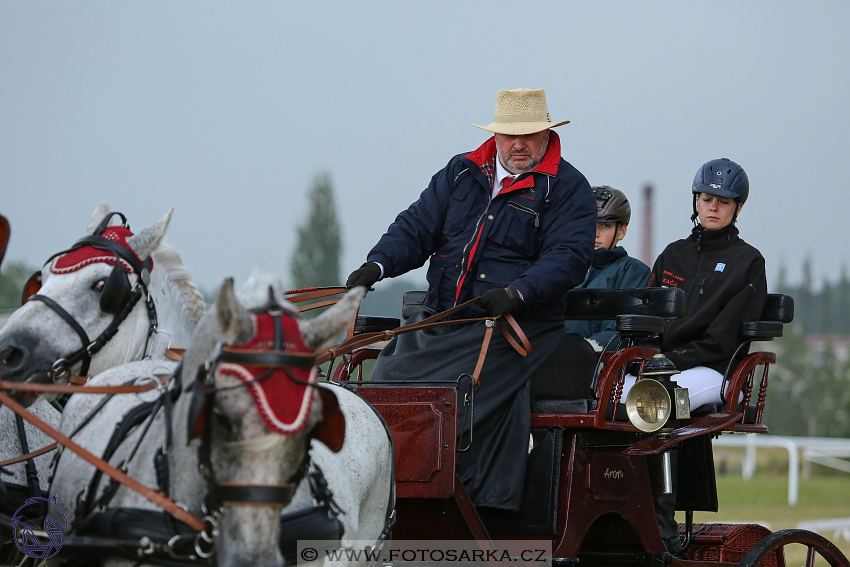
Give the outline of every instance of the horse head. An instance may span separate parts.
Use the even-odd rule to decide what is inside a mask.
[[[231,279],[223,282],[214,308],[203,317],[183,358],[184,372],[195,372],[197,379],[192,386],[193,410],[188,412],[188,432],[202,436],[197,459],[208,487],[207,508],[221,510],[217,551],[219,564],[240,566],[257,565],[269,567],[284,565],[279,548],[279,515],[309,467],[310,440],[316,438],[337,451],[341,446],[344,423],[334,394],[318,387],[314,350],[343,331],[353,318],[365,291],[357,287],[324,314],[312,320],[301,320],[297,311],[261,279],[252,278],[236,296]]]
[[[91,215],[85,236],[70,248],[51,257],[42,269],[43,286],[38,293],[12,315],[0,334],[0,379],[10,381],[51,382],[66,383],[70,374],[92,375],[119,364],[140,359],[149,351],[156,324],[156,306],[154,301],[164,294],[157,268],[163,269],[153,259],[171,218],[171,210],[151,226],[135,233],[131,232],[122,213],[113,213],[103,202]],[[23,403],[31,403],[35,398],[22,396]],[[109,226],[118,216],[123,224]]]

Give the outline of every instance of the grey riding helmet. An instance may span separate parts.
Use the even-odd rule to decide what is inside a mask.
[[[604,185],[592,187],[597,204],[597,222],[615,222],[628,225],[631,214],[631,208],[628,200],[622,192],[609,186]]]
[[[747,174],[739,164],[727,158],[722,158],[708,161],[698,169],[692,185],[692,192],[694,196],[692,221],[697,218],[696,205],[697,194],[706,193],[733,199],[740,204],[746,203],[749,192],[749,183]],[[737,218],[737,210],[732,221]]]

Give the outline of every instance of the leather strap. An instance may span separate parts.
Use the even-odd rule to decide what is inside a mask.
[[[303,306],[298,307],[298,312],[303,312],[335,304],[343,297],[339,297],[330,300],[322,301]]]
[[[100,459],[28,411],[14,400],[0,391],[0,402],[6,405],[13,411],[54,439],[62,446],[70,450],[96,468],[117,481],[140,494],[176,518],[200,532],[206,529],[203,519],[181,508],[171,499],[131,478],[108,463]]]
[[[83,393],[94,394],[105,394],[136,393],[147,392],[159,386],[152,381],[144,384],[136,385],[106,386],[79,386],[14,382],[0,381],[0,390],[5,391],[14,391],[19,393],[26,392],[32,392],[41,393],[45,392],[65,394]],[[170,374],[157,378],[163,384],[170,379]]]
[[[51,298],[47,296],[39,294],[35,294],[30,297],[30,300],[35,300],[43,302],[45,304],[60,316],[77,333],[81,340],[83,348],[88,347],[91,342],[83,328],[79,324],[67,311]]]
[[[55,442],[42,448],[17,457],[11,458],[0,462],[0,468],[8,466],[35,458],[41,455],[57,449],[58,445]]]
[[[525,357],[533,353],[530,343],[525,335],[512,315],[507,313],[503,315],[504,320],[499,320],[500,328],[507,341],[521,356]],[[507,322],[516,334],[522,345],[518,344],[516,340],[512,336],[505,323],[506,320]]]
[[[185,352],[185,349],[168,348],[165,352],[165,357],[173,361],[180,362]]]
[[[316,365],[316,356],[312,353],[301,353],[286,351],[235,350],[230,347],[224,346],[218,359],[223,362],[228,362],[245,366],[254,366],[278,368],[287,367],[293,367],[311,369]]]
[[[313,288],[307,288],[306,292],[300,292],[300,290],[295,290],[285,293],[285,295],[299,293],[301,294],[291,298],[287,297],[287,301],[294,304],[300,303],[314,299],[344,293],[348,291],[348,289],[344,287],[332,287],[321,289]]]
[[[290,503],[297,487],[297,483],[285,483],[278,485],[251,485],[227,482],[218,483],[218,490],[222,503],[233,505],[278,506],[285,506]]]
[[[472,376],[473,378],[474,386],[477,388],[479,384],[479,378],[486,356],[490,341],[492,336],[494,325],[492,321],[488,321],[486,324],[486,330],[480,353]]]
[[[70,375],[69,378],[69,383],[75,385],[84,385],[87,383],[88,379],[86,376]]]
[[[438,313],[419,322],[397,328],[393,330],[361,334],[348,339],[337,345],[328,349],[316,357],[316,365],[322,364],[337,357],[373,343],[384,340],[389,340],[397,335],[440,326],[477,322],[482,320],[488,322],[481,350],[473,375],[474,383],[478,385],[480,373],[484,362],[492,335],[495,320],[499,320],[500,329],[508,342],[522,357],[532,354],[532,347],[526,336],[512,315],[505,314],[499,318],[478,318],[441,321],[443,319],[477,302],[481,298],[474,298],[448,310]],[[514,339],[504,321],[510,325],[519,340]]]

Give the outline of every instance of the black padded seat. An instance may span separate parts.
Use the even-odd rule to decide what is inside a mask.
[[[684,291],[677,288],[638,288],[634,289],[582,289],[570,290],[566,295],[565,320],[614,320],[619,315],[646,315],[667,318],[680,317],[684,310]]]
[[[760,316],[760,321],[776,321],[787,324],[793,321],[794,315],[794,302],[793,297],[783,294],[768,294],[766,300],[763,310]]]
[[[542,399],[531,401],[531,413],[557,414],[568,414],[589,413],[593,407],[593,400],[589,399]]]
[[[618,315],[616,318],[616,328],[623,336],[634,337],[653,337],[661,335],[664,329],[664,318],[659,316],[645,315]]]
[[[427,292],[425,291],[408,291],[403,293],[402,302],[402,315],[403,319],[407,320],[413,315],[421,310],[426,298]]]
[[[760,339],[769,340],[775,338],[783,337],[784,324],[780,321],[758,321],[756,322],[746,322],[742,324],[742,333],[745,338],[750,339]]]
[[[363,333],[378,332],[386,330],[390,330],[398,328],[401,324],[398,318],[375,316],[357,316],[356,320],[354,333],[357,334]]]

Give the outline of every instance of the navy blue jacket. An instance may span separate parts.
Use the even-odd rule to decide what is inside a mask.
[[[474,152],[455,156],[443,170],[439,171],[417,201],[399,215],[369,254],[367,259],[384,265],[384,277],[395,277],[421,266],[430,258],[430,265],[427,273],[428,291],[425,306],[435,311],[441,311],[480,295],[493,288],[514,284],[525,300],[526,308],[514,315],[519,319],[564,321],[565,293],[583,280],[593,251],[596,220],[596,204],[588,182],[582,174],[560,157],[560,143],[556,132],[550,131],[548,149],[541,163],[532,171],[518,176],[516,181],[491,200],[496,151],[495,141],[492,137]],[[457,317],[482,317],[485,312],[476,305],[460,313]]]
[[[595,250],[591,266],[583,283],[579,285],[576,289],[626,289],[645,288],[650,277],[651,271],[649,267],[638,259],[630,257],[623,247],[618,246],[611,249],[600,248]],[[587,339],[594,339],[602,348],[615,333],[615,320],[590,320],[588,321],[567,321],[565,325],[567,332],[575,334]]]

